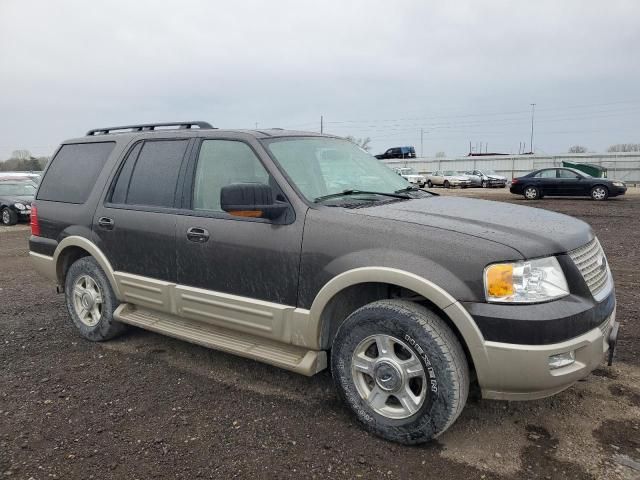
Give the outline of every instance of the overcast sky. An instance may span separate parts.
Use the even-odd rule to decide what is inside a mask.
[[[319,131],[321,114],[325,118],[325,132],[372,138],[373,154],[392,146],[414,145],[420,154],[420,130],[424,128],[424,153],[466,154],[471,143],[488,142],[489,151],[518,152],[519,142],[530,142],[530,103],[536,103],[534,148],[540,153],[564,153],[572,144],[582,144],[597,152],[616,142],[640,142],[640,1],[424,1],[193,1],[64,1],[0,0],[0,159],[7,158],[13,150],[26,149],[37,155],[50,154],[61,140],[82,135],[91,128],[121,124],[181,120],[205,120],[224,128],[282,127]]]

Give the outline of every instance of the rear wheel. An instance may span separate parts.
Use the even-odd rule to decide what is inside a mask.
[[[537,187],[533,186],[528,186],[524,188],[523,194],[525,199],[530,200],[535,200],[541,198],[540,190]]]
[[[600,185],[595,185],[591,190],[591,191],[590,195],[593,200],[600,201],[608,199],[609,193],[608,189],[604,186]]]
[[[427,182],[427,186],[428,188],[432,188],[433,186],[432,182],[430,181],[432,180],[428,180]]]
[[[450,188],[450,182],[447,180],[445,180],[444,183],[444,188]]]
[[[367,430],[386,439],[406,444],[415,444],[429,441],[444,432],[456,419],[462,410],[466,401],[469,387],[469,373],[467,361],[462,347],[454,334],[443,320],[431,310],[412,302],[397,300],[381,300],[364,306],[351,314],[338,330],[331,350],[331,371],[340,395]]]
[[[18,220],[18,216],[16,212],[7,207],[2,208],[1,216],[2,224],[8,226],[14,225],[16,224]]]
[[[485,180],[483,180],[481,184],[482,189],[483,188],[487,188],[488,186],[488,182]]]
[[[65,293],[66,305],[73,322],[84,338],[93,341],[103,341],[111,339],[120,334],[126,329],[125,325],[113,319],[113,313],[118,305],[118,301],[104,272],[97,262],[93,257],[88,256],[81,258],[72,264],[67,274],[65,284]]]

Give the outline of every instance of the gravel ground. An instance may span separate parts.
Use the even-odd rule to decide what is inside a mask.
[[[37,276],[30,268],[27,253],[28,227],[0,228],[0,477],[24,479],[159,478],[392,478],[491,479],[640,478],[640,326],[638,322],[640,250],[638,246],[640,195],[635,194],[601,203],[578,199],[547,199],[526,204],[582,217],[594,227],[607,253],[617,283],[618,319],[622,323],[617,361],[612,368],[602,366],[586,380],[551,398],[526,403],[471,400],[454,426],[434,443],[417,447],[402,447],[365,434],[337,399],[328,372],[309,378],[136,329],[119,339],[98,345],[80,339],[68,318],[61,295],[55,295],[54,286]],[[447,195],[469,195],[522,204],[526,202],[501,190],[439,191]]]

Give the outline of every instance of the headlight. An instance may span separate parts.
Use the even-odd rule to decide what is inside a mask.
[[[492,264],[485,268],[484,277],[485,292],[487,301],[492,302],[523,303],[531,303],[547,301],[565,296],[569,293],[567,281],[555,256],[533,260],[511,263]]]
[[[619,187],[623,187],[626,185],[622,182],[613,182],[613,185]]]
[[[21,211],[26,209],[25,205],[21,203],[16,203],[15,202],[14,207]]]

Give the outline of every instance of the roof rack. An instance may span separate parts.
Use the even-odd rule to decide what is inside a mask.
[[[142,124],[122,126],[108,127],[89,130],[86,134],[88,136],[112,134],[114,131],[125,130],[130,130],[131,132],[154,131],[158,127],[176,127],[179,129],[190,129],[194,127],[197,127],[201,129],[215,129],[212,125],[207,122],[201,121],[192,121],[188,122],[172,122],[162,123]]]

